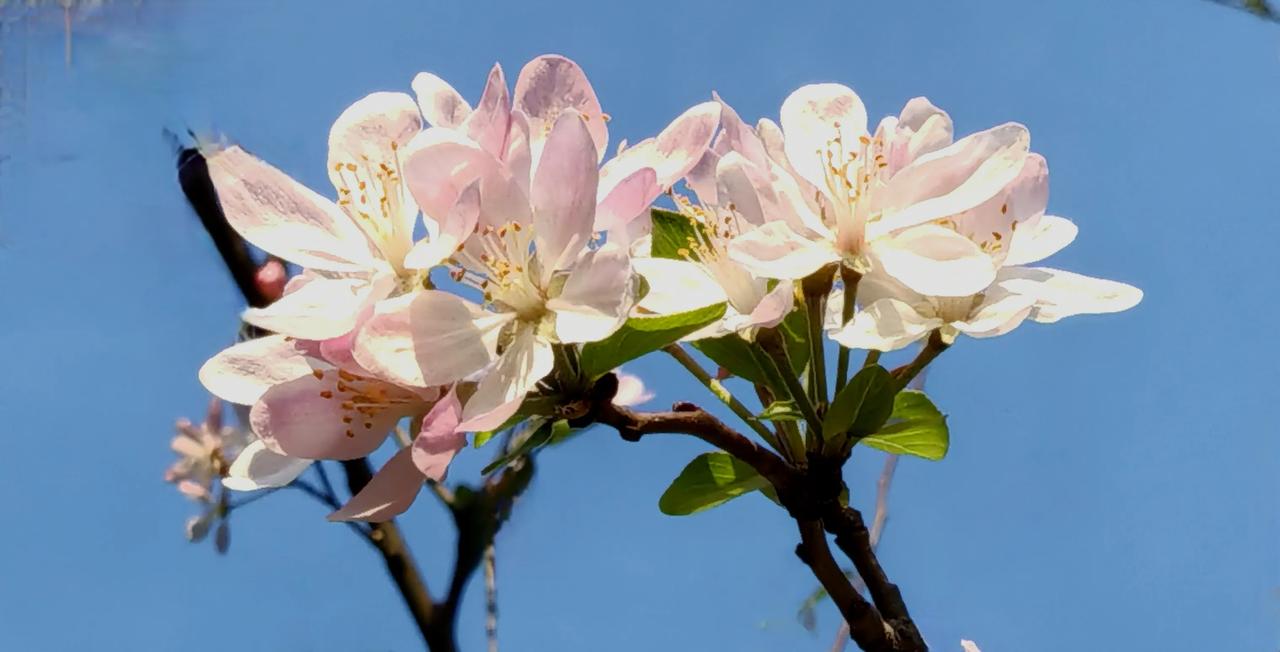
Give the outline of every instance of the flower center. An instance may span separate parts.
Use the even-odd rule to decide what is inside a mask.
[[[343,412],[342,421],[347,425],[346,436],[352,439],[355,435],[355,429],[361,427],[370,431],[374,426],[374,418],[389,409],[405,406],[415,402],[415,398],[406,392],[395,391],[385,383],[340,369],[336,369],[339,378],[335,385],[336,392],[328,389],[320,391],[320,398],[328,400],[339,401]],[[312,372],[317,379],[322,379],[329,373],[335,372],[317,369]]]
[[[983,294],[979,294],[962,297],[931,297],[930,302],[935,316],[947,323],[962,321],[969,319],[973,311],[983,300]]]
[[[874,210],[873,194],[883,185],[883,171],[889,164],[886,158],[883,138],[879,134],[874,138],[862,135],[855,146],[848,147],[840,133],[840,126],[837,122],[834,127],[836,133],[817,154],[822,159],[826,192],[819,192],[817,199],[821,207],[823,222],[835,229],[837,249],[843,253],[850,264],[856,268],[864,266],[860,261],[865,249],[865,229],[867,223],[879,219],[879,212]]]
[[[358,160],[336,162],[333,166],[333,180],[339,195],[338,203],[378,248],[387,262],[399,273],[403,271],[403,259],[412,244],[412,234],[404,232],[406,226],[401,213],[405,208],[405,191],[402,181],[397,143],[391,140],[389,150],[392,154],[389,160],[375,161],[362,154]]]
[[[503,312],[515,312],[521,321],[536,322],[546,314],[545,304],[549,297],[548,288],[541,287],[541,267],[534,251],[534,236],[532,227],[516,222],[510,222],[499,227],[483,226],[454,256],[456,266],[451,273],[454,280],[483,291],[484,302]]]

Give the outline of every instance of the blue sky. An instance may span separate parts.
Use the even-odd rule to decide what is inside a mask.
[[[953,451],[941,464],[906,459],[899,467],[881,556],[935,650],[954,650],[963,636],[992,652],[1107,650],[1260,650],[1280,645],[1280,441],[1274,332],[1280,313],[1276,244],[1280,239],[1280,28],[1197,0],[1032,3],[756,2],[471,2],[122,2],[77,24],[72,65],[64,63],[60,12],[3,25],[0,168],[0,335],[9,345],[0,382],[0,418],[7,447],[0,464],[0,650],[412,650],[419,641],[375,555],[300,495],[277,495],[235,515],[231,555],[222,558],[181,538],[190,506],[160,480],[174,417],[201,415],[206,399],[194,371],[235,334],[238,297],[176,186],[162,127],[226,135],[322,190],[325,134],[341,108],[369,91],[404,89],[420,69],[440,74],[473,99],[494,60],[513,74],[530,56],[554,50],[584,65],[613,121],[611,139],[640,139],[716,89],[745,117],[773,116],[788,92],[809,81],[839,81],[854,86],[877,117],[922,94],[949,111],[963,133],[1012,119],[1025,123],[1052,170],[1051,211],[1075,219],[1082,233],[1051,265],[1137,284],[1147,297],[1130,313],[1024,327],[999,340],[963,341],[936,364],[929,390],[951,418]],[[656,498],[701,445],[676,439],[628,444],[601,430],[541,456],[539,478],[498,540],[503,646],[518,650],[826,650],[837,622],[827,604],[812,635],[793,616],[814,582],[792,553],[797,534],[783,513],[755,495],[688,519],[662,516]],[[425,498],[402,522],[431,584],[439,588],[451,559],[452,535],[443,512]],[[658,381],[656,405],[703,394],[664,359],[631,366]],[[881,457],[866,452],[849,471],[855,502],[869,504]],[[479,585],[474,585],[461,624],[463,649],[479,649],[483,635]],[[473,478],[482,460],[473,454],[454,474]]]

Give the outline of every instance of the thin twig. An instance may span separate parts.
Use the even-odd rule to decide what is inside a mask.
[[[499,648],[497,633],[498,621],[497,586],[496,581],[496,553],[494,544],[490,543],[485,552],[484,565],[484,572],[486,595],[486,633],[488,644],[488,652],[498,652]]]
[[[731,393],[720,382],[714,378],[693,359],[684,348],[677,344],[672,344],[662,349],[696,378],[750,428],[774,448],[778,449],[778,443],[773,434]]]

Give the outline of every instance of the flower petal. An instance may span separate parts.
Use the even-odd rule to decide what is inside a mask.
[[[1021,172],[1028,153],[1030,137],[1025,127],[1015,123],[1008,123],[969,136],[949,146],[921,157],[893,176],[884,191],[881,208],[886,214],[879,227],[886,230],[901,229],[958,214],[975,207],[990,199],[1011,183]]]
[[[838,261],[840,256],[824,242],[816,242],[799,235],[784,221],[769,222],[734,239],[730,245],[730,257],[758,275],[766,278],[789,279],[802,279],[828,263]]]
[[[372,478],[367,485],[356,494],[340,509],[330,514],[327,519],[335,522],[356,520],[372,522],[385,522],[406,511],[416,499],[425,479],[413,463],[411,448],[405,448],[394,454]]]
[[[801,177],[818,187],[826,187],[825,176],[828,163],[825,154],[834,140],[838,138],[850,148],[866,133],[867,113],[862,101],[850,88],[839,84],[826,83],[808,85],[794,91],[783,103],[780,114],[781,126],[785,135],[785,149],[791,165]]]
[[[566,344],[600,341],[613,333],[624,321],[631,306],[631,268],[628,252],[618,245],[612,243],[586,253],[571,270],[560,295],[548,301],[546,307],[555,313],[557,339]]]
[[[320,376],[309,375],[271,387],[251,409],[250,420],[253,430],[270,450],[292,457],[311,459],[353,459],[365,456],[378,448],[397,421],[411,413],[419,403],[416,396],[405,390],[374,380],[343,381],[337,372],[331,371]],[[366,399],[359,397],[365,394],[394,398],[394,402],[368,406]]]
[[[448,83],[432,73],[422,72],[415,76],[411,84],[421,112],[427,123],[433,126],[452,128],[458,127],[472,111],[471,107],[461,95]]]
[[[1030,317],[1036,322],[1053,323],[1063,318],[1080,314],[1100,314],[1118,312],[1130,309],[1141,301],[1143,293],[1140,289],[1124,283],[1081,275],[1056,269],[1039,267],[1028,268],[1012,267],[1001,270],[999,285],[1007,290],[1030,297],[1035,300],[1035,310]]]
[[[322,340],[340,336],[351,331],[364,307],[381,297],[373,297],[375,285],[363,277],[332,278],[305,274],[299,276],[301,282],[291,282],[287,293],[280,299],[264,308],[249,308],[243,314],[244,321],[265,330],[301,339]]]
[[[1063,249],[1074,240],[1078,232],[1078,227],[1066,218],[1050,215],[1042,215],[1020,225],[1014,230],[1009,250],[1003,264],[1011,266],[1030,264],[1044,259]]]
[[[782,281],[772,290],[762,298],[748,316],[745,325],[754,328],[769,328],[775,326],[782,321],[794,306],[795,293],[793,284],[789,281]]]
[[[644,313],[662,315],[682,313],[727,301],[726,292],[705,270],[702,265],[688,261],[659,258],[634,258],[631,262],[633,269],[648,282],[649,290],[637,306]]]
[[[968,319],[954,322],[950,325],[959,331],[976,338],[987,338],[1005,334],[1018,326],[1031,314],[1034,303],[1033,298],[1005,292],[987,292],[982,302]]]
[[[618,381],[618,386],[612,402],[618,406],[631,407],[640,405],[653,399],[654,393],[647,388],[644,383],[638,376],[616,369],[614,373]]]
[[[586,245],[592,233],[598,176],[594,146],[586,124],[575,110],[569,109],[561,113],[547,140],[543,154],[537,165],[531,188],[531,201],[538,257],[544,263],[543,274],[547,277],[567,261],[571,261]]]
[[[423,419],[422,427],[411,446],[413,463],[421,474],[430,480],[443,481],[452,458],[466,445],[466,436],[457,430],[462,412],[462,406],[455,392],[451,390],[447,395],[438,401]]]
[[[646,167],[637,170],[614,185],[596,207],[593,231],[608,231],[625,227],[629,223],[646,212],[649,206],[659,193],[655,169]],[[601,184],[601,192],[605,188]]]
[[[297,343],[281,335],[274,335],[246,341],[225,349],[206,362],[199,371],[199,380],[212,394],[229,402],[244,405],[251,405],[258,401],[265,392],[273,386],[312,374],[314,370],[328,368],[324,363],[303,354]]]
[[[341,208],[331,201],[300,184],[278,169],[233,146],[208,157],[209,173],[223,211],[232,227],[249,242],[268,252],[307,268],[340,272],[362,271],[374,265],[376,259],[370,241]]]
[[[443,263],[455,253],[457,249],[475,230],[478,223],[480,211],[479,183],[474,183],[465,189],[454,206],[440,223],[437,231],[431,238],[418,241],[405,257],[404,266],[410,269],[429,269]]]
[[[503,72],[500,65],[495,64],[490,72],[480,101],[476,107],[460,126],[460,130],[494,157],[501,157],[504,153],[511,120],[511,101]]]
[[[931,296],[958,297],[979,293],[995,280],[997,265],[975,242],[949,229],[931,224],[912,228],[876,241],[873,245],[876,258],[886,273],[917,292]]]
[[[287,456],[270,450],[262,440],[256,440],[247,446],[236,458],[229,468],[227,476],[221,480],[225,488],[237,491],[251,491],[288,485],[310,467],[312,460]]]
[[[900,349],[926,336],[931,331],[943,325],[940,319],[923,317],[907,303],[893,298],[883,298],[867,305],[857,312],[852,320],[839,329],[828,334],[833,340],[849,348],[889,351]]]
[[[426,290],[382,302],[376,307],[374,315],[359,331],[353,351],[355,359],[364,367],[379,377],[408,387],[425,387],[451,383],[485,367],[492,359],[497,330],[512,316],[485,312],[475,305],[450,293],[434,290]]]
[[[526,395],[533,389],[537,382],[551,372],[554,366],[554,356],[550,344],[537,338],[534,328],[526,326],[517,329],[512,340],[495,365],[479,383],[475,393],[468,400],[463,412],[463,422],[458,427],[458,431],[476,431],[492,429],[500,425],[516,411]]]
[[[600,172],[600,196],[611,194],[614,186],[631,177],[637,169],[652,168],[655,172],[655,182],[647,188],[649,195],[640,200],[643,208],[676,183],[698,164],[710,143],[720,118],[720,105],[715,102],[706,102],[691,107],[674,120],[657,137],[637,144],[606,163]]]
[[[330,130],[327,170],[331,182],[339,192],[357,210],[365,210],[375,220],[382,220],[389,229],[374,229],[374,237],[386,256],[402,255],[412,237],[418,211],[403,183],[398,180],[390,181],[388,172],[399,169],[399,150],[422,130],[421,114],[413,98],[407,94],[395,92],[375,92],[355,102],[340,115]],[[382,210],[395,211],[385,215]]]
[[[570,59],[559,55],[543,55],[532,60],[522,68],[515,85],[514,107],[528,115],[534,161],[538,160],[546,135],[551,132],[561,113],[573,109],[584,117],[596,152],[597,163],[603,156],[608,144],[608,130],[603,111],[594,90],[580,67]]]
[[[456,130],[443,128],[431,128],[422,132],[409,143],[404,152],[403,170],[407,186],[414,200],[427,218],[442,222],[455,205],[463,191],[477,180],[498,173],[499,161],[479,145]]]

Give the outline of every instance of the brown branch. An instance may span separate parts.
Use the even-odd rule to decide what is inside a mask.
[[[832,556],[822,524],[817,521],[797,520],[802,542],[796,549],[797,556],[810,567],[837,606],[849,627],[850,636],[865,652],[893,652],[899,649],[877,610],[858,594]]]
[[[595,419],[616,429],[623,438],[629,441],[637,441],[645,434],[685,434],[694,436],[736,457],[749,465],[758,473],[776,486],[789,486],[796,472],[776,454],[761,445],[737,432],[706,411],[691,403],[679,402],[674,405],[672,411],[652,413],[638,412],[606,401],[597,405]]]

